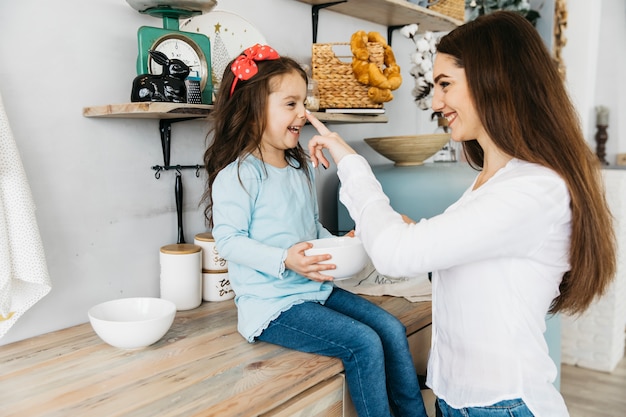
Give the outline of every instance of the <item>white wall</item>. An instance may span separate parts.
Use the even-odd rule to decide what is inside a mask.
[[[159,268],[159,247],[176,241],[176,212],[174,198],[174,173],[164,173],[157,181],[150,166],[163,163],[157,120],[83,118],[81,109],[86,106],[128,102],[135,71],[137,27],[144,25],[161,27],[161,20],[137,13],[123,0],[64,0],[60,2],[22,1],[0,2],[0,15],[5,16],[0,44],[0,91],[38,209],[37,214],[53,286],[52,292],[27,312],[0,342],[2,344],[87,321],[86,312],[91,305],[113,298],[135,296],[158,296]],[[311,27],[311,7],[292,0],[219,0],[218,10],[228,10],[245,17],[264,34],[268,42],[280,52],[305,62],[310,61]],[[362,141],[363,137],[432,132],[436,126],[429,120],[430,112],[418,111],[411,98],[412,79],[408,74],[411,42],[395,31],[392,45],[404,77],[403,87],[394,92],[395,99],[386,105],[389,124],[337,125],[332,126],[373,163],[387,162]],[[172,164],[201,164],[207,129],[206,121],[187,121],[173,125]],[[386,37],[385,27],[323,10],[320,14],[318,42],[347,42],[355,30],[378,31]],[[197,179],[190,170],[183,174],[186,241],[192,241],[195,234],[206,230],[198,203],[205,177]],[[337,180],[334,167],[320,174],[318,181],[322,220],[331,229],[335,227]],[[611,79],[606,79],[607,93],[576,94],[585,113],[598,104],[624,107],[624,99],[609,93],[617,90]],[[612,11],[610,25],[603,20],[602,33],[617,25],[624,40],[624,14],[622,0],[603,0],[601,4],[622,9],[621,14]],[[576,20],[589,14],[583,9],[577,17],[572,9],[569,32],[594,28]],[[607,64],[598,66],[598,79],[609,63],[621,62],[615,72],[624,67],[624,60],[616,61],[606,53],[590,59],[604,58]],[[617,124],[611,125],[608,149],[614,153],[617,148]],[[314,132],[308,126],[303,132],[303,144]],[[574,44],[576,38],[570,33],[568,47],[580,53]],[[612,107],[611,123],[616,123],[618,118]],[[595,48],[593,44],[583,50],[592,54]]]
[[[611,111],[609,122],[607,148],[607,161],[613,165],[616,161],[616,153],[626,153],[626,84],[624,76],[624,68],[626,68],[626,21],[626,3],[622,0],[602,0],[600,26],[597,53],[597,84],[594,104],[607,106]],[[596,134],[594,110],[592,128],[590,134],[591,139]],[[580,3],[575,7],[581,7]],[[595,150],[595,140],[593,144]]]

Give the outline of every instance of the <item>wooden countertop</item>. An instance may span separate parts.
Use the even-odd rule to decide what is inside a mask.
[[[2,416],[107,416],[250,416],[255,416],[270,410],[307,389],[343,371],[343,366],[338,359],[299,352],[260,342],[250,345],[236,331],[236,310],[233,300],[220,302],[206,302],[196,309],[177,313],[174,323],[166,335],[156,344],[140,350],[123,350],[109,346],[100,340],[88,323],[28,339],[0,347],[0,407]],[[407,333],[411,334],[431,324],[431,302],[411,303],[402,297],[368,297],[398,317],[407,325]]]

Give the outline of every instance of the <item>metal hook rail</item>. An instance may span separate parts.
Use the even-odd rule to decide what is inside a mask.
[[[195,164],[197,165],[155,165],[150,168],[155,170],[155,178],[160,180],[161,172],[162,171],[176,170],[179,175],[181,170],[190,169],[196,169],[195,176],[198,178],[200,175],[200,170],[204,168],[204,165]]]

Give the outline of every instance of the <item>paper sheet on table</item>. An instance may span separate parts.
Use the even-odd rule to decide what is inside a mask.
[[[376,296],[385,295],[403,297],[412,302],[427,301],[431,301],[432,297],[432,288],[427,273],[412,277],[407,277],[393,278],[380,274],[374,267],[370,260],[362,271],[348,279],[335,281],[335,285],[348,291],[359,294]]]

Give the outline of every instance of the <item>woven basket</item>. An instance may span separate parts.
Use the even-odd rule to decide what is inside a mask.
[[[465,21],[465,0],[440,0],[427,7],[431,10],[460,21]]]
[[[344,63],[335,53],[335,47],[347,46],[346,50],[350,51],[350,43],[317,43],[312,45],[312,78],[318,81],[318,85],[320,97],[320,109],[339,108],[382,108],[383,104],[373,102],[368,96],[369,87],[358,82],[354,75],[351,64],[352,55],[345,55],[340,57],[351,60]],[[384,63],[384,48],[382,44],[375,42],[369,42],[367,46],[370,56],[370,61],[376,63],[382,70]]]

